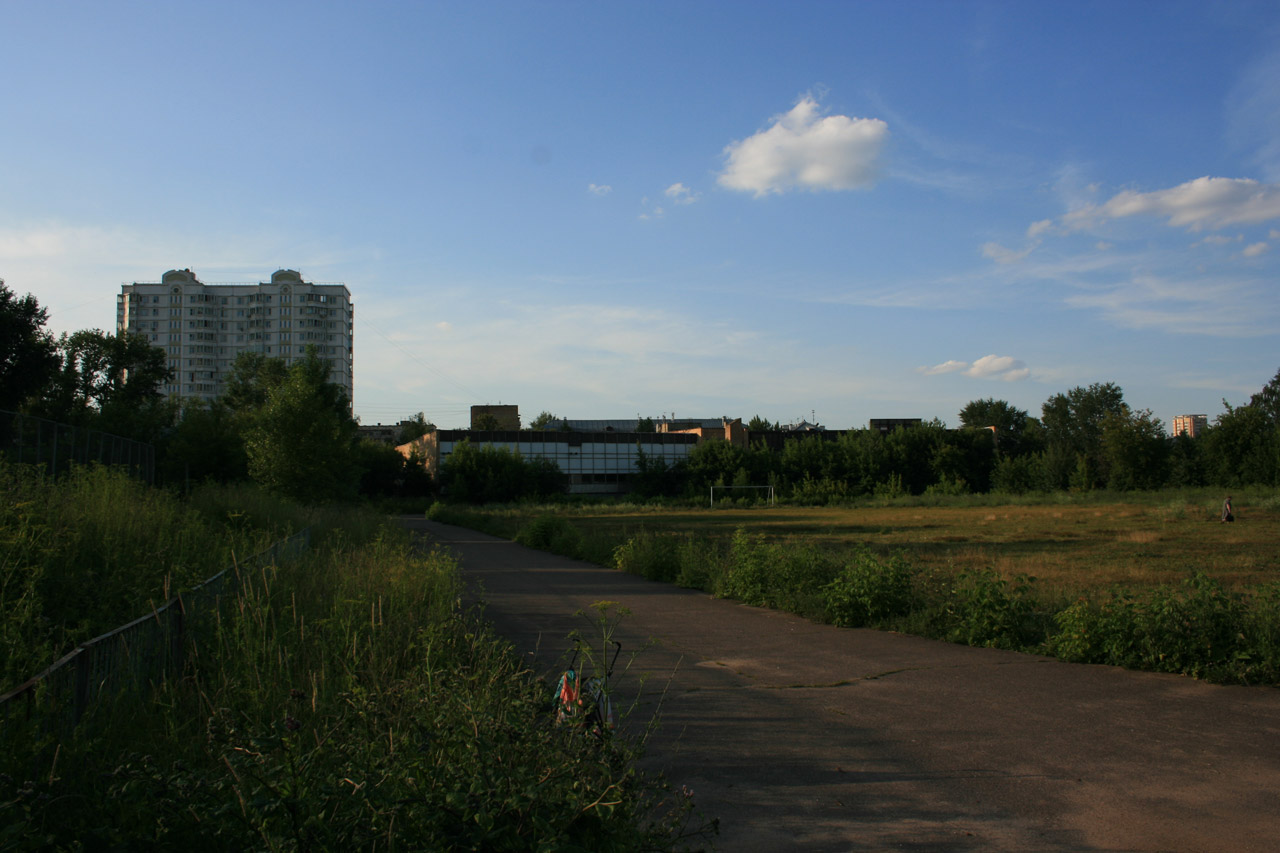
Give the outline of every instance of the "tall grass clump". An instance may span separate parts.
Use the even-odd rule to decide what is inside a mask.
[[[229,530],[208,520],[170,494],[149,487],[119,470],[99,466],[77,467],[55,482],[31,470],[0,461],[0,492],[5,498],[0,515],[0,632],[6,640],[0,647],[0,691],[30,677],[74,646],[146,613],[150,607],[230,566],[235,554],[249,552],[267,540],[254,532]]]
[[[402,530],[386,530],[366,544],[337,544],[297,561],[241,574],[238,594],[208,623],[183,676],[162,687],[148,703],[121,702],[85,722],[72,739],[37,741],[26,755],[0,757],[0,849],[311,850],[381,849],[468,850],[661,850],[677,848],[692,804],[634,768],[638,747],[625,736],[595,738],[555,723],[549,690],[487,626],[460,611],[457,566],[442,551],[416,552]]]

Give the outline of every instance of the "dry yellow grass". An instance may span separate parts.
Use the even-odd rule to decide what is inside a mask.
[[[785,507],[762,509],[593,511],[584,508],[574,513],[574,522],[588,532],[594,528],[616,533],[642,528],[725,537],[739,526],[775,539],[806,539],[834,547],[865,545],[883,552],[903,551],[921,568],[955,572],[989,568],[1011,577],[1022,573],[1037,578],[1040,587],[1070,594],[1113,584],[1138,585],[1177,582],[1194,569],[1205,572],[1230,586],[1246,586],[1280,580],[1280,549],[1275,536],[1280,510],[1237,506],[1239,522],[1220,524],[1210,504],[1173,503],[1158,505],[1122,504],[819,508]]]

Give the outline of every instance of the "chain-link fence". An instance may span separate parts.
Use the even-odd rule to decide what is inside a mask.
[[[73,464],[99,463],[126,467],[135,475],[149,483],[155,483],[155,450],[153,445],[92,429],[75,426],[0,409],[0,455],[13,462],[41,466],[49,476],[56,477],[66,473]]]
[[[193,641],[215,620],[223,601],[235,596],[241,572],[274,564],[304,552],[310,545],[309,527],[231,568],[225,570],[143,616],[83,644],[28,681],[0,697],[0,725],[10,737],[19,730],[64,733],[73,729],[87,710],[102,699],[158,684],[171,674],[180,671]]]

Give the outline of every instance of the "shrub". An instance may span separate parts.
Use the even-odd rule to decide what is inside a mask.
[[[910,611],[913,601],[912,589],[915,572],[900,555],[882,561],[866,548],[857,551],[836,577],[822,589],[828,617],[836,626],[853,627],[877,624],[887,619],[903,615]]]
[[[1030,578],[1020,575],[1011,582],[992,570],[961,574],[950,591],[946,605],[946,640],[970,645],[1021,650],[1029,646],[1035,630],[1035,613],[1030,596]]]
[[[614,566],[619,569],[654,581],[671,582],[675,580],[680,572],[679,540],[671,536],[662,536],[645,531],[628,539],[614,549],[612,557]]]
[[[525,524],[516,535],[515,541],[525,546],[575,558],[582,556],[583,538],[579,530],[568,520],[557,516],[541,516]]]

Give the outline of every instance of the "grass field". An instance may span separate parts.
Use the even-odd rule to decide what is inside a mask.
[[[1112,585],[1143,586],[1175,582],[1198,570],[1235,589],[1280,579],[1280,500],[1273,494],[1236,495],[1237,523],[1226,525],[1217,520],[1221,497],[1198,494],[1162,493],[1124,501],[1105,496],[1046,498],[1044,503],[967,505],[958,499],[953,505],[897,504],[891,506],[676,509],[607,503],[558,509],[534,506],[483,512],[486,529],[513,538],[524,523],[545,513],[567,516],[587,540],[621,541],[641,531],[728,539],[738,527],[776,542],[808,542],[834,549],[862,544],[881,554],[902,553],[918,568],[957,572],[992,568],[1005,577],[1032,575],[1044,593],[1074,594]]]
[[[1044,653],[1075,662],[1104,663],[1247,684],[1280,684],[1280,558],[1275,541],[1280,502],[1271,491],[1235,495],[1236,523],[1219,522],[1220,495],[1179,493],[1051,495],[999,502],[991,496],[907,499],[843,508],[733,506],[701,509],[589,503],[472,508],[436,504],[428,514],[436,520],[470,526],[529,545],[750,604],[791,611],[808,618],[849,627],[871,626],[962,643]]]

